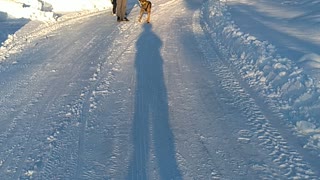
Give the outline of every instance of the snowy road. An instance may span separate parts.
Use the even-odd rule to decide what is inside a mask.
[[[319,163],[312,154],[301,147],[300,140],[294,137],[279,113],[243,81],[237,71],[228,62],[208,35],[205,26],[200,20],[200,14],[202,2],[174,0],[165,2],[155,0],[150,25],[136,22],[138,15],[137,5],[129,13],[130,22],[118,23],[109,11],[92,16],[85,17],[61,27],[30,43],[23,52],[10,56],[0,67],[0,179],[191,179],[320,179]]]

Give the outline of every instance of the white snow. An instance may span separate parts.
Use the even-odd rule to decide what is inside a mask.
[[[110,1],[102,0],[85,0],[81,1],[77,0],[67,0],[69,1],[61,0],[0,0],[0,11],[2,14],[0,20],[8,18],[25,18],[33,20],[52,20],[54,17],[54,13],[60,13],[89,10],[93,11],[96,10],[102,10],[107,9],[111,7]]]
[[[319,77],[320,72],[318,66],[320,41],[317,39],[319,31],[308,32],[312,29],[319,29],[319,26],[315,25],[319,20],[314,11],[315,7],[307,9],[312,4],[320,5],[318,1],[303,2],[301,1],[284,1],[279,3],[272,1],[241,1],[233,0],[226,3],[215,1],[209,1],[206,10],[202,13],[203,20],[206,25],[207,30],[215,41],[221,45],[221,51],[226,53],[226,56],[230,56],[233,62],[250,85],[259,86],[258,90],[262,96],[270,97],[279,108],[280,112],[287,115],[286,118],[293,123],[297,123],[306,121],[316,123],[314,128],[319,127],[320,80]],[[246,9],[259,11],[255,13],[249,12],[250,17],[245,14],[236,17],[241,23],[256,21],[259,23],[273,24],[281,30],[274,31],[274,35],[268,31],[264,33],[263,27],[243,24],[239,24],[233,19],[233,14],[239,14]],[[300,36],[305,43],[300,45],[298,40],[294,45],[299,53],[302,57],[292,55],[290,51],[295,54],[294,50],[283,52],[279,51],[280,48],[291,48],[286,44],[281,41],[293,41],[295,36]],[[273,44],[267,39],[270,37],[277,37],[279,32],[284,34],[280,41],[272,40]],[[252,27],[251,32],[243,32],[240,26],[245,26]],[[299,31],[293,32],[287,32],[285,28],[295,28]],[[297,17],[311,18],[303,23]],[[316,48],[308,48],[305,44],[315,45]],[[215,14],[219,14],[218,18],[210,18]],[[254,37],[249,33],[257,34],[261,37]],[[280,20],[269,22],[273,17]],[[282,20],[290,19],[282,24]],[[300,10],[299,12],[294,12]]]
[[[23,176],[53,178],[51,166],[58,167],[59,163],[49,159],[59,157],[58,161],[70,158],[70,162],[56,169],[59,178],[123,178],[127,175],[120,172],[119,167],[125,166],[133,177],[134,173],[139,172],[136,177],[156,179],[163,177],[171,178],[163,167],[170,166],[177,179],[229,179],[237,176],[247,179],[258,176],[271,179],[319,179],[320,164],[311,159],[320,157],[320,0],[211,0],[205,1],[177,0],[165,2],[154,0],[150,28],[137,23],[138,7],[135,1],[128,1],[131,21],[126,24],[108,25],[116,18],[111,16],[111,4],[109,0],[0,0],[0,83],[1,88],[0,107],[0,146],[15,130],[20,133],[26,132],[18,124],[22,121],[25,128],[39,127],[23,120],[35,115],[35,120],[50,119],[50,125],[42,123],[52,134],[45,134],[44,140],[35,138],[36,152],[47,159],[35,164],[31,169],[25,161],[25,166],[18,165],[10,151],[20,156],[18,149],[33,149],[23,143],[32,137],[32,131],[27,131],[22,137],[0,149],[0,176],[16,178]],[[85,37],[75,38],[74,42],[64,41],[82,30],[77,23],[87,24],[89,18],[101,21],[105,32],[99,28],[83,26],[92,37],[86,41]],[[161,139],[157,127],[145,119],[153,120],[156,125],[159,117],[172,121],[162,125],[160,130],[168,134],[168,140]],[[72,65],[73,61],[57,64],[49,62],[57,57],[66,61],[73,58],[89,60],[88,65]],[[11,76],[9,72],[17,66],[26,72],[29,66],[33,68],[25,78],[14,80],[19,69]],[[226,149],[233,136],[245,154],[238,156],[237,149]],[[48,54],[33,56],[35,62],[24,53],[32,55],[33,49],[47,49]],[[199,61],[204,59],[203,63],[210,72],[208,76],[198,68],[202,65],[187,62]],[[54,82],[59,75],[72,75],[71,81]],[[254,153],[261,145],[270,157]],[[65,168],[70,168],[73,163],[77,166],[65,175],[58,174]],[[55,90],[49,90],[53,85],[50,80],[40,81],[49,76],[53,83],[62,84]],[[130,155],[143,161],[136,164],[130,162]],[[109,163],[104,164],[103,159],[95,159],[100,152]],[[42,97],[47,97],[39,107],[33,108]],[[240,169],[248,166],[255,172],[244,172]],[[225,130],[216,127],[210,123],[221,123]],[[129,136],[128,127],[132,127],[134,139]],[[171,157],[174,146],[177,150],[174,161]],[[212,77],[212,81],[203,84],[205,77]],[[56,40],[54,47],[47,44],[51,39]],[[26,63],[18,58],[20,53],[26,58]],[[158,148],[163,145],[169,146],[162,152]],[[199,122],[212,115],[213,120]],[[47,151],[46,143],[56,151]],[[143,60],[135,62],[130,61],[130,57]],[[18,115],[11,114],[8,110],[19,111]],[[85,161],[95,167],[80,165]],[[61,57],[59,51],[70,50]],[[73,31],[66,35],[60,29]],[[150,70],[137,68],[142,64]],[[71,72],[61,72],[66,66]],[[88,170],[83,175],[78,174],[83,169]],[[42,59],[47,59],[46,63],[40,66]],[[160,162],[165,156],[169,162]],[[32,158],[38,155],[25,153]],[[192,34],[187,34],[187,29],[192,29]],[[75,146],[79,148],[77,152],[71,149]],[[90,49],[96,47],[96,55]],[[84,74],[72,74],[73,70]],[[33,91],[38,93],[39,97],[35,98]],[[221,118],[231,122],[217,121]],[[41,82],[34,85],[35,91],[31,82]],[[65,157],[56,153],[65,152]],[[137,76],[132,75],[136,67]],[[118,119],[133,120],[119,122]],[[179,17],[167,16],[171,13]],[[99,20],[103,16],[107,22]],[[23,87],[29,91],[22,93]],[[50,110],[58,115],[50,115]],[[79,140],[78,144],[69,140]],[[169,96],[164,100],[158,97]],[[272,162],[278,166],[272,168]],[[13,159],[8,164],[6,159]],[[88,53],[79,56],[83,51]],[[216,110],[205,110],[212,107]],[[132,146],[126,143],[133,141]],[[192,35],[196,41],[190,40]],[[41,114],[41,110],[49,113]],[[212,174],[210,178],[204,174]],[[229,165],[234,171],[228,170]]]

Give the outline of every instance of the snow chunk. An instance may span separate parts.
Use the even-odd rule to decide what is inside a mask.
[[[53,136],[49,136],[48,138],[47,136],[47,140],[50,142],[52,142],[56,140],[57,139]]]
[[[72,113],[70,112],[68,112],[68,114],[67,112],[65,116],[69,118],[72,117]]]
[[[296,127],[297,131],[303,134],[318,133],[320,133],[320,128],[316,128],[316,124],[315,126],[313,123],[306,121],[299,121],[296,123]]]
[[[307,54],[300,58],[298,62],[301,64],[303,64],[305,66],[316,68],[320,68],[320,55],[313,53],[309,54]]]
[[[25,174],[26,176],[30,177],[36,172],[32,170],[28,170]]]
[[[319,151],[320,147],[320,134],[316,134],[314,135],[309,137],[311,138],[309,138],[307,143],[304,147],[304,148],[313,149],[318,149]]]

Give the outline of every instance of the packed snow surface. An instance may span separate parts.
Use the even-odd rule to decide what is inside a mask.
[[[168,1],[152,0],[151,24],[137,22],[140,11],[137,0],[128,0],[127,11],[129,22],[117,22],[111,11],[111,2],[104,0],[0,0],[0,179],[320,179],[320,11],[320,0],[174,0]]]

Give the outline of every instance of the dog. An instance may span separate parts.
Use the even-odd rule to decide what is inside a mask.
[[[141,19],[144,13],[147,13],[147,23],[150,23],[151,9],[152,3],[150,1],[146,0],[139,0],[140,6],[141,7],[140,11],[139,22],[141,22]]]

